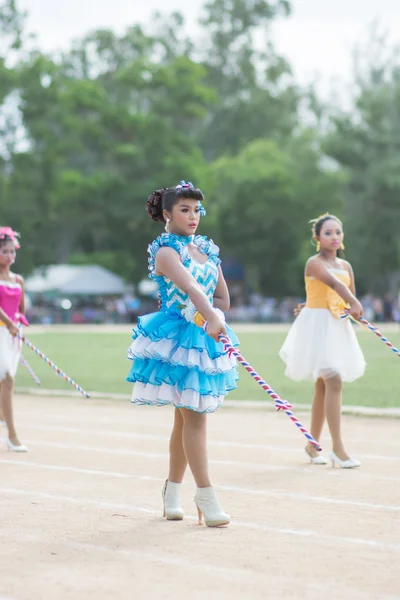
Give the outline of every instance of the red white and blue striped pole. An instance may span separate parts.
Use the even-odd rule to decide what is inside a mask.
[[[267,393],[274,401],[277,411],[283,410],[291,420],[304,435],[310,444],[314,446],[317,451],[321,451],[321,446],[300,422],[291,410],[292,406],[287,401],[282,399],[244,358],[238,350],[238,349],[234,347],[228,337],[220,335],[220,339],[224,346],[224,350],[228,353],[229,356],[233,355],[237,360],[253,378]]]
[[[20,358],[20,362],[23,367],[27,370],[35,382],[38,386],[41,386],[41,383],[39,378],[35,373],[21,353]]]
[[[350,317],[352,320],[360,325],[363,325],[367,327],[369,331],[373,332],[386,346],[390,348],[393,353],[400,357],[400,352],[380,331],[377,327],[369,322],[365,318],[361,317],[359,321],[353,318],[349,313],[344,313],[346,314],[341,315],[341,318],[345,318]]]
[[[47,363],[57,374],[63,378],[79,392],[85,397],[89,399],[89,394],[71,378],[56,365],[24,336],[20,333],[18,333],[18,336],[21,341]]]

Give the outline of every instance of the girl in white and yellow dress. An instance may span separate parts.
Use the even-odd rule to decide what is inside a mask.
[[[342,468],[351,468],[360,466],[360,462],[350,457],[345,450],[341,434],[342,383],[355,381],[364,374],[365,361],[350,319],[340,319],[346,309],[354,319],[358,320],[362,313],[362,306],[355,296],[355,287],[353,271],[350,264],[337,256],[338,250],[343,248],[343,229],[341,221],[333,215],[326,214],[313,221],[313,237],[317,244],[317,254],[307,261],[305,271],[306,303],[298,308],[298,315],[280,351],[280,356],[286,364],[285,374],[290,378],[297,381],[311,379],[316,383],[312,407],[311,424],[311,434],[319,441],[326,416],[332,439],[332,451],[329,457]],[[315,451],[314,447],[308,444],[305,450],[313,464],[326,464],[326,459]]]

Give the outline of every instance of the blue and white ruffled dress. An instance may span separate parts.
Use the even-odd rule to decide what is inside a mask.
[[[171,404],[179,408],[187,408],[200,413],[213,412],[221,406],[225,395],[236,387],[238,378],[235,359],[224,353],[223,345],[214,341],[204,330],[193,323],[196,309],[187,296],[169,278],[155,275],[155,259],[158,249],[164,246],[172,247],[179,255],[184,266],[194,277],[212,303],[215,290],[218,281],[219,249],[212,241],[202,236],[192,236],[186,237],[165,233],[158,237],[148,248],[150,277],[158,283],[162,306],[161,311],[140,317],[137,326],[133,331],[133,342],[129,348],[128,358],[134,362],[126,381],[134,383],[131,402],[141,405],[155,405],[159,406]],[[201,253],[208,256],[207,262],[201,265],[190,256],[187,246],[191,241],[195,244]],[[231,329],[227,327],[228,336],[234,345],[238,345],[237,337]]]

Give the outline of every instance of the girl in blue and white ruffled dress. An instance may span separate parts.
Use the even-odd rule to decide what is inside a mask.
[[[202,192],[190,183],[181,182],[179,186],[157,190],[147,200],[147,211],[152,221],[166,223],[166,231],[149,246],[149,276],[158,283],[161,300],[161,311],[140,317],[127,357],[134,361],[127,380],[134,383],[132,402],[141,405],[174,405],[175,419],[170,441],[170,458],[169,475],[162,491],[164,502],[164,516],[170,520],[182,520],[184,515],[179,496],[180,487],[188,463],[198,488],[195,497],[200,522],[203,513],[207,526],[221,526],[229,523],[229,516],[221,509],[209,478],[206,439],[207,414],[216,411],[223,403],[224,396],[236,387],[237,375],[235,359],[224,353],[223,345],[218,340],[221,333],[229,336],[233,344],[239,343],[235,335],[226,325],[222,311],[228,310],[230,302],[228,289],[221,270],[218,247],[205,237],[195,235],[201,215],[206,213],[200,202],[204,199]],[[201,326],[202,315],[207,322],[206,332]]]

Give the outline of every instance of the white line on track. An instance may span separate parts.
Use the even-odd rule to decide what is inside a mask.
[[[193,561],[188,559],[175,556],[169,556],[135,550],[131,548],[111,548],[107,546],[94,544],[85,542],[79,542],[63,539],[62,545],[75,550],[109,554],[111,552],[123,557],[136,561],[145,560],[152,564],[164,564],[173,568],[194,570],[198,576],[204,578],[208,573],[212,574],[225,575],[231,578],[244,577],[247,581],[250,576],[252,580],[257,579],[261,585],[265,585],[266,576],[264,571],[257,570],[248,566],[230,568],[226,566],[219,566],[215,564]],[[326,592],[328,586],[331,593],[335,593],[336,597],[343,597],[351,592],[351,598],[357,598],[360,600],[370,600],[371,596],[356,589],[341,585],[337,580],[331,578],[330,580],[322,582],[315,581],[307,582],[303,590],[309,591]],[[298,583],[298,578],[285,573],[284,580],[286,584],[290,583],[294,588]],[[272,580],[278,583],[282,581],[282,575],[278,573],[274,575],[268,572],[268,580],[270,584]],[[390,596],[380,595],[380,600],[400,600]]]
[[[87,550],[90,552],[104,552],[106,553],[115,552],[120,555],[141,560],[146,560],[153,564],[159,563],[178,568],[193,569],[200,573],[204,574],[211,572],[228,575],[230,577],[245,576],[243,577],[255,576],[265,580],[265,575],[253,569],[247,568],[233,568],[218,566],[214,564],[194,562],[186,558],[161,555],[153,553],[147,553],[142,550],[138,551],[139,550],[116,548],[112,548],[105,546],[79,542],[72,542],[63,540],[63,544],[74,549]]]
[[[142,550],[138,551],[132,548],[123,548],[70,540],[64,537],[61,542],[62,547],[68,548],[82,552],[111,554],[137,561],[144,560],[155,566],[162,564],[172,568],[192,570],[203,579],[208,573],[228,576],[230,578],[244,577],[247,581],[250,576],[252,581],[256,579],[265,587],[266,575],[264,570],[260,571],[247,566],[230,568],[226,566],[219,566],[213,563],[196,562],[177,556],[169,556],[157,554],[153,552],[149,553]],[[305,593],[311,591],[325,593],[327,588],[338,597],[344,597],[350,594],[352,598],[360,600],[371,600],[371,595],[349,586],[342,586],[334,577],[327,580],[302,583],[302,588]],[[298,577],[292,577],[286,572],[284,579],[286,585],[290,583],[294,589],[299,582]],[[268,582],[274,581],[275,586],[282,582],[282,574],[278,573],[274,575],[268,572]],[[396,597],[380,594],[380,600],[400,600]],[[44,538],[38,536],[34,539],[31,535],[29,542],[41,543]],[[17,600],[14,598],[0,596],[0,600]]]
[[[271,498],[286,498],[310,502],[348,506],[352,506],[369,510],[400,512],[400,506],[395,506],[383,504],[369,503],[352,500],[343,500],[325,497],[294,493],[290,493],[283,490],[259,490],[234,486],[228,486],[222,485],[215,487],[218,489],[248,495]],[[136,475],[119,472],[97,470],[74,467],[53,465],[39,463],[35,463],[27,461],[0,459],[0,464],[5,464],[24,467],[73,473],[80,474],[123,479],[133,479],[145,481],[151,481],[164,482],[163,478]]]
[[[241,528],[259,531],[263,531],[274,534],[287,536],[296,536],[323,540],[337,544],[341,543],[378,548],[385,550],[400,552],[400,544],[389,543],[381,542],[377,540],[327,535],[311,530],[303,530],[280,528],[275,528],[265,524],[239,521],[232,521],[232,525]],[[0,488],[0,493],[4,495],[23,496],[39,499],[68,503],[82,506],[86,505],[91,506],[95,506],[101,509],[110,510],[122,510],[135,513],[136,512],[154,516],[159,516],[161,511],[143,507],[120,503],[114,503],[94,500],[86,498],[78,498],[42,492],[33,492],[12,488]],[[186,518],[192,521],[197,521],[196,517],[189,516]]]
[[[123,420],[112,418],[99,418],[90,415],[90,425],[97,424],[101,425],[106,424],[107,426],[116,425],[126,426],[129,422],[128,418]],[[276,429],[268,430],[264,433],[266,438],[274,438],[299,439],[299,432],[293,427],[290,434],[289,431],[277,432]],[[156,429],[171,431],[172,427],[172,414],[170,423],[155,423],[153,419],[141,426]],[[29,427],[32,423],[31,419],[37,419],[39,413],[35,412],[19,410],[17,416],[21,416],[28,417],[29,421],[25,421],[24,426]],[[226,433],[227,427],[220,427],[210,419],[209,424],[209,429],[212,434],[221,432]],[[379,446],[387,446],[400,447],[400,442],[388,439],[379,441]],[[59,415],[52,415],[46,414],[40,416],[41,422],[48,420],[51,423],[60,418]],[[359,444],[364,444],[369,443],[369,439],[352,437],[352,442],[354,445]],[[62,419],[63,424],[67,421],[76,423],[77,418],[72,419],[63,414]],[[136,423],[132,420],[132,428]],[[257,446],[264,447],[261,444]],[[140,416],[143,417],[143,412]],[[236,442],[231,443],[236,445]]]
[[[89,433],[92,435],[97,435],[103,437],[117,437],[127,439],[132,439],[169,442],[169,437],[129,432],[123,432],[108,430],[91,430],[74,427],[68,427],[48,425],[35,425],[27,424],[25,428],[37,431],[53,431],[85,435]],[[209,446],[253,449],[277,452],[296,453],[300,452],[298,448],[290,448],[283,446],[260,444],[242,443],[238,441],[216,441],[210,440]],[[392,462],[400,462],[400,456],[386,456],[371,454],[363,454],[357,453],[358,457],[372,460]]]
[[[289,472],[301,474],[307,476],[315,476],[316,469],[322,471],[330,477],[334,477],[339,478],[343,476],[343,469],[325,469],[307,464],[302,466],[272,465],[265,463],[246,462],[229,460],[218,460],[210,459],[210,464],[225,466],[241,467],[253,470],[260,470],[266,472]],[[36,447],[51,447],[73,451],[84,451],[111,455],[128,456],[140,456],[149,459],[166,459],[166,453],[149,453],[126,449],[106,448],[98,448],[90,446],[68,444],[57,442],[47,442],[40,440],[23,440],[28,445]],[[396,482],[400,481],[400,477],[395,475],[388,475],[365,473],[357,470],[356,478]]]
[[[56,448],[80,452],[84,451],[109,455],[130,456],[138,456],[150,459],[166,459],[166,453],[154,453],[138,451],[128,449],[108,448],[103,447],[101,448],[91,446],[74,444],[70,444],[58,442],[47,442],[40,440],[34,440],[24,439],[25,444],[40,447]],[[238,466],[248,469],[259,469],[265,471],[286,471],[310,474],[311,470],[306,467],[302,469],[290,466],[270,465],[262,463],[245,462],[229,460],[213,460],[208,461],[212,464],[237,467]]]

